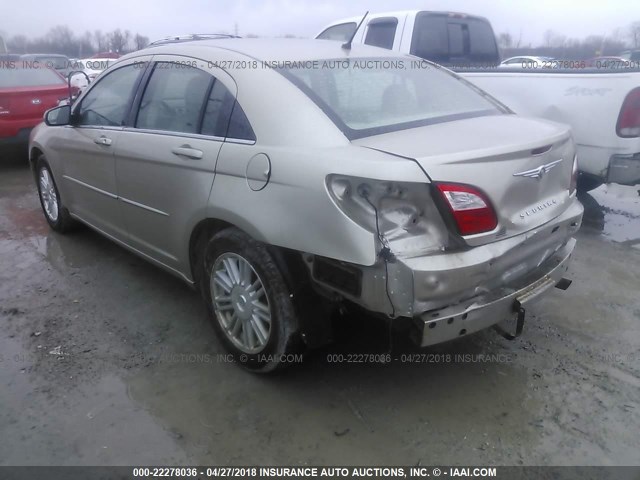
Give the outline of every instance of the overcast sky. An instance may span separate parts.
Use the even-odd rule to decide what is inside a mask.
[[[590,34],[609,35],[618,27],[626,28],[633,20],[640,20],[640,0],[358,0],[101,0],[80,1],[76,0],[0,0],[0,32],[7,37],[18,34],[34,37],[41,35],[55,25],[66,24],[79,34],[99,29],[105,31],[121,28],[146,35],[152,40],[174,34],[188,33],[233,32],[237,22],[240,35],[255,34],[262,36],[294,35],[312,37],[326,24],[339,18],[363,14],[367,10],[374,12],[405,9],[451,10],[481,15],[490,19],[496,33],[510,32],[516,42],[522,31],[522,45],[542,43],[544,31],[551,29],[568,37],[582,38]]]

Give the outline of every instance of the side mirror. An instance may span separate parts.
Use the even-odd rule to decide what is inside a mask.
[[[68,88],[69,96],[69,102],[72,104],[82,91],[90,84],[91,80],[87,74],[83,71],[73,71],[68,74],[67,79]]]
[[[44,117],[44,121],[46,125],[51,126],[62,126],[70,124],[71,110],[71,105],[62,105],[49,110],[45,113]]]

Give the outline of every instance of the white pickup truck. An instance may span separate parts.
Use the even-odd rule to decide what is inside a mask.
[[[362,25],[357,29],[362,17],[339,20],[325,27],[315,38],[346,42],[355,34],[352,41],[381,47],[417,56],[449,68],[490,94],[521,115],[543,118],[571,125],[577,146],[580,169],[579,190],[588,191],[604,183],[617,183],[631,186],[640,183],[640,61],[623,62],[615,68],[580,68],[579,62],[551,61],[542,68],[529,68],[519,65],[515,68],[499,68],[500,56],[492,27],[485,18],[458,13],[419,11],[401,11],[367,15]]]

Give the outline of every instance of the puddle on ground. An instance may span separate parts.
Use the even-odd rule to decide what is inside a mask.
[[[292,368],[282,375],[271,377],[250,374],[198,345],[187,355],[168,356],[174,361],[158,363],[128,381],[130,395],[165,426],[178,434],[193,456],[201,463],[241,464],[248,462],[262,464],[295,464],[303,459],[309,464],[426,464],[459,460],[462,451],[467,462],[480,462],[485,454],[495,459],[536,443],[535,428],[527,425],[539,421],[541,402],[530,395],[526,370],[514,364],[516,358],[505,354],[503,363],[457,363],[409,364],[398,361],[389,365],[327,364],[321,352],[307,358],[304,365]],[[460,350],[469,354],[481,351],[473,347]]]
[[[45,351],[32,352],[24,350],[15,338],[0,338],[0,400],[3,409],[0,415],[0,429],[2,433],[0,443],[0,464],[57,465],[114,465],[159,464],[158,459],[163,458],[165,464],[187,463],[187,459],[175,442],[174,436],[159,426],[153,418],[128,397],[125,383],[115,374],[107,374],[92,382],[86,382],[82,376],[76,379],[75,384],[68,389],[68,394],[52,394],[55,390],[35,373],[33,368],[36,356],[45,356],[53,362],[64,362],[69,360]]]
[[[632,187],[612,184],[600,187],[585,195],[580,197],[585,207],[584,224],[585,228],[602,232],[603,235],[613,241],[621,243],[627,243],[634,246],[640,243],[640,194],[637,186]]]

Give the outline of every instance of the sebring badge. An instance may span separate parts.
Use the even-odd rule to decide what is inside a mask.
[[[554,161],[536,168],[522,172],[514,173],[513,176],[519,177],[523,177],[535,179],[540,179],[547,173],[563,161],[563,158],[558,160]]]
[[[37,105],[41,104],[41,100],[37,98],[35,98],[31,100],[31,103],[35,105]]]
[[[520,219],[525,219],[525,218],[536,214],[539,212],[557,204],[557,199],[552,199],[527,210],[520,214]]]

